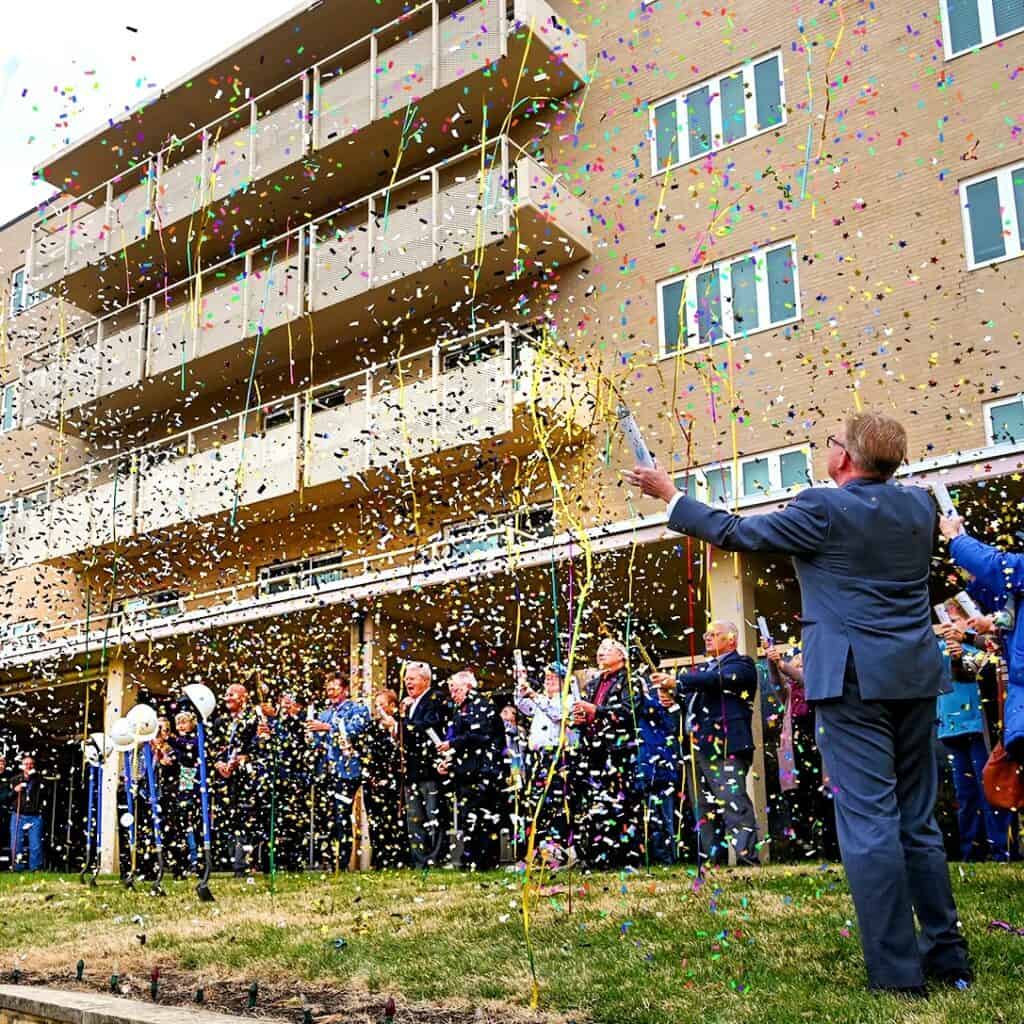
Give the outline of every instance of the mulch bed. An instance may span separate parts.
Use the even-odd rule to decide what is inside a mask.
[[[249,981],[203,980],[203,1003],[196,1002],[197,982],[195,976],[171,966],[160,966],[157,1000],[158,1004],[303,1024],[312,1019],[313,1024],[385,1024],[388,994],[362,992],[311,983],[297,984],[293,979],[260,983],[255,1008],[249,1008]],[[532,1015],[518,1008],[503,1008],[500,1012],[487,1007],[457,1008],[405,1003],[395,995],[394,1024],[504,1024],[518,1020],[551,1020],[547,1015]],[[118,978],[116,993],[111,989],[111,979],[87,974],[80,983],[72,972],[43,972],[21,971],[17,979],[19,984],[119,995],[139,1001],[151,1001],[151,974],[142,972],[121,974]],[[15,981],[12,976],[3,976],[2,981]]]

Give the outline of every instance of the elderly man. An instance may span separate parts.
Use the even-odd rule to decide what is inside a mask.
[[[696,767],[702,792],[693,795],[701,808],[699,830],[699,861],[722,862],[728,845],[733,845],[738,865],[758,866],[756,821],[753,807],[746,790],[746,778],[753,760],[752,701],[758,682],[756,665],[752,659],[737,652],[738,630],[732,622],[713,622],[703,636],[708,660],[696,670],[680,672],[677,679],[656,672],[652,678],[663,690],[674,691],[685,715],[685,729],[695,739]]]
[[[43,829],[44,789],[42,781],[36,771],[35,758],[31,755],[25,755],[22,759],[20,772],[15,773],[8,781],[11,793],[10,824],[10,851],[12,871],[24,871],[26,866],[21,857],[24,844],[28,849],[28,870],[34,872],[43,868]]]
[[[356,745],[358,738],[369,729],[371,722],[370,711],[363,705],[350,699],[350,686],[348,680],[337,671],[326,675],[325,692],[328,706],[318,714],[316,719],[307,722],[306,727],[316,740],[329,794],[332,822],[332,834],[337,843],[338,863],[343,870],[347,870],[353,853],[355,824],[353,815],[356,797],[362,781],[362,768]]]
[[[727,550],[771,552],[793,556],[802,594],[804,663],[807,699],[815,705],[819,747],[833,787],[840,847],[858,918],[870,987],[926,997],[925,976],[963,988],[973,981],[965,940],[960,934],[941,833],[933,816],[938,784],[935,751],[935,701],[943,683],[943,663],[930,626],[929,580],[937,511],[927,490],[893,485],[889,480],[906,457],[907,441],[903,425],[881,413],[854,414],[828,441],[828,471],[836,488],[812,487],[801,491],[782,511],[741,517],[684,496],[662,468],[635,467],[628,480],[668,504],[669,527]]]
[[[587,684],[587,699],[576,702],[572,709],[572,720],[580,729],[581,773],[584,777],[584,793],[582,797],[581,843],[585,862],[592,868],[617,868],[640,860],[640,802],[635,783],[637,739],[637,710],[642,697],[640,680],[630,680],[626,665],[626,648],[617,640],[606,638],[597,649],[598,673]]]
[[[213,721],[211,732],[213,739],[212,757],[216,790],[216,826],[219,840],[226,847],[235,877],[243,877],[250,865],[252,855],[259,841],[255,806],[257,737],[258,719],[250,707],[247,688],[238,683],[228,687],[224,697],[225,712]]]
[[[438,748],[439,753],[451,756],[440,765],[442,774],[450,774],[455,782],[463,843],[461,867],[471,870],[492,870],[498,866],[500,858],[501,781],[504,769],[504,726],[492,702],[478,693],[475,675],[469,670],[455,673],[449,680],[449,690],[456,709],[445,740]]]
[[[441,777],[437,769],[439,743],[444,741],[451,715],[450,703],[441,690],[432,687],[432,669],[426,662],[410,662],[406,667],[404,677],[406,694],[400,706],[400,737],[406,792],[406,823],[413,865],[418,868],[438,866],[445,862],[448,851],[448,825],[447,802],[443,798]]]

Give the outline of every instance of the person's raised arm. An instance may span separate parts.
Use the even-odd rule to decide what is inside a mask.
[[[813,488],[799,493],[785,508],[775,512],[745,517],[706,505],[679,492],[668,473],[657,466],[652,469],[639,466],[624,476],[648,496],[663,499],[668,505],[669,527],[677,532],[700,538],[723,550],[732,551],[768,551],[792,555],[807,554],[819,549],[828,537],[829,519],[827,510],[819,492]]]

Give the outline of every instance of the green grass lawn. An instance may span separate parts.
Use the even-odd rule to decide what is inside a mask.
[[[524,940],[520,880],[513,874],[464,875],[443,870],[426,875],[407,872],[278,878],[275,894],[265,878],[252,883],[215,878],[216,903],[199,904],[188,883],[168,883],[165,900],[125,891],[110,879],[91,890],[69,876],[0,876],[0,975],[5,982],[16,965],[28,982],[66,983],[81,956],[93,986],[107,985],[112,972],[132,981],[132,994],[145,994],[154,964],[178,982],[179,999],[199,985],[234,987],[242,994],[253,979],[261,985],[263,1013],[313,1003],[315,1018],[381,1020],[369,1007],[394,994],[401,1008],[397,1020],[529,1020],[531,978]],[[868,995],[850,898],[840,869],[812,865],[716,872],[699,887],[685,868],[641,874],[573,876],[586,891],[569,902],[567,892],[540,896],[531,925],[543,1018],[641,1024],[690,1021],[718,1024],[946,1022],[950,1024],[1024,1023],[1024,937],[988,929],[993,918],[1024,928],[1024,868],[993,865],[953,867],[954,889],[978,971],[978,984],[970,993],[936,992],[926,1004]]]

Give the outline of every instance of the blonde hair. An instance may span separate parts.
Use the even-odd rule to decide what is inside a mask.
[[[887,481],[907,458],[907,439],[906,430],[900,422],[889,416],[878,412],[862,412],[849,417],[846,425],[845,448],[854,464],[866,473]]]

